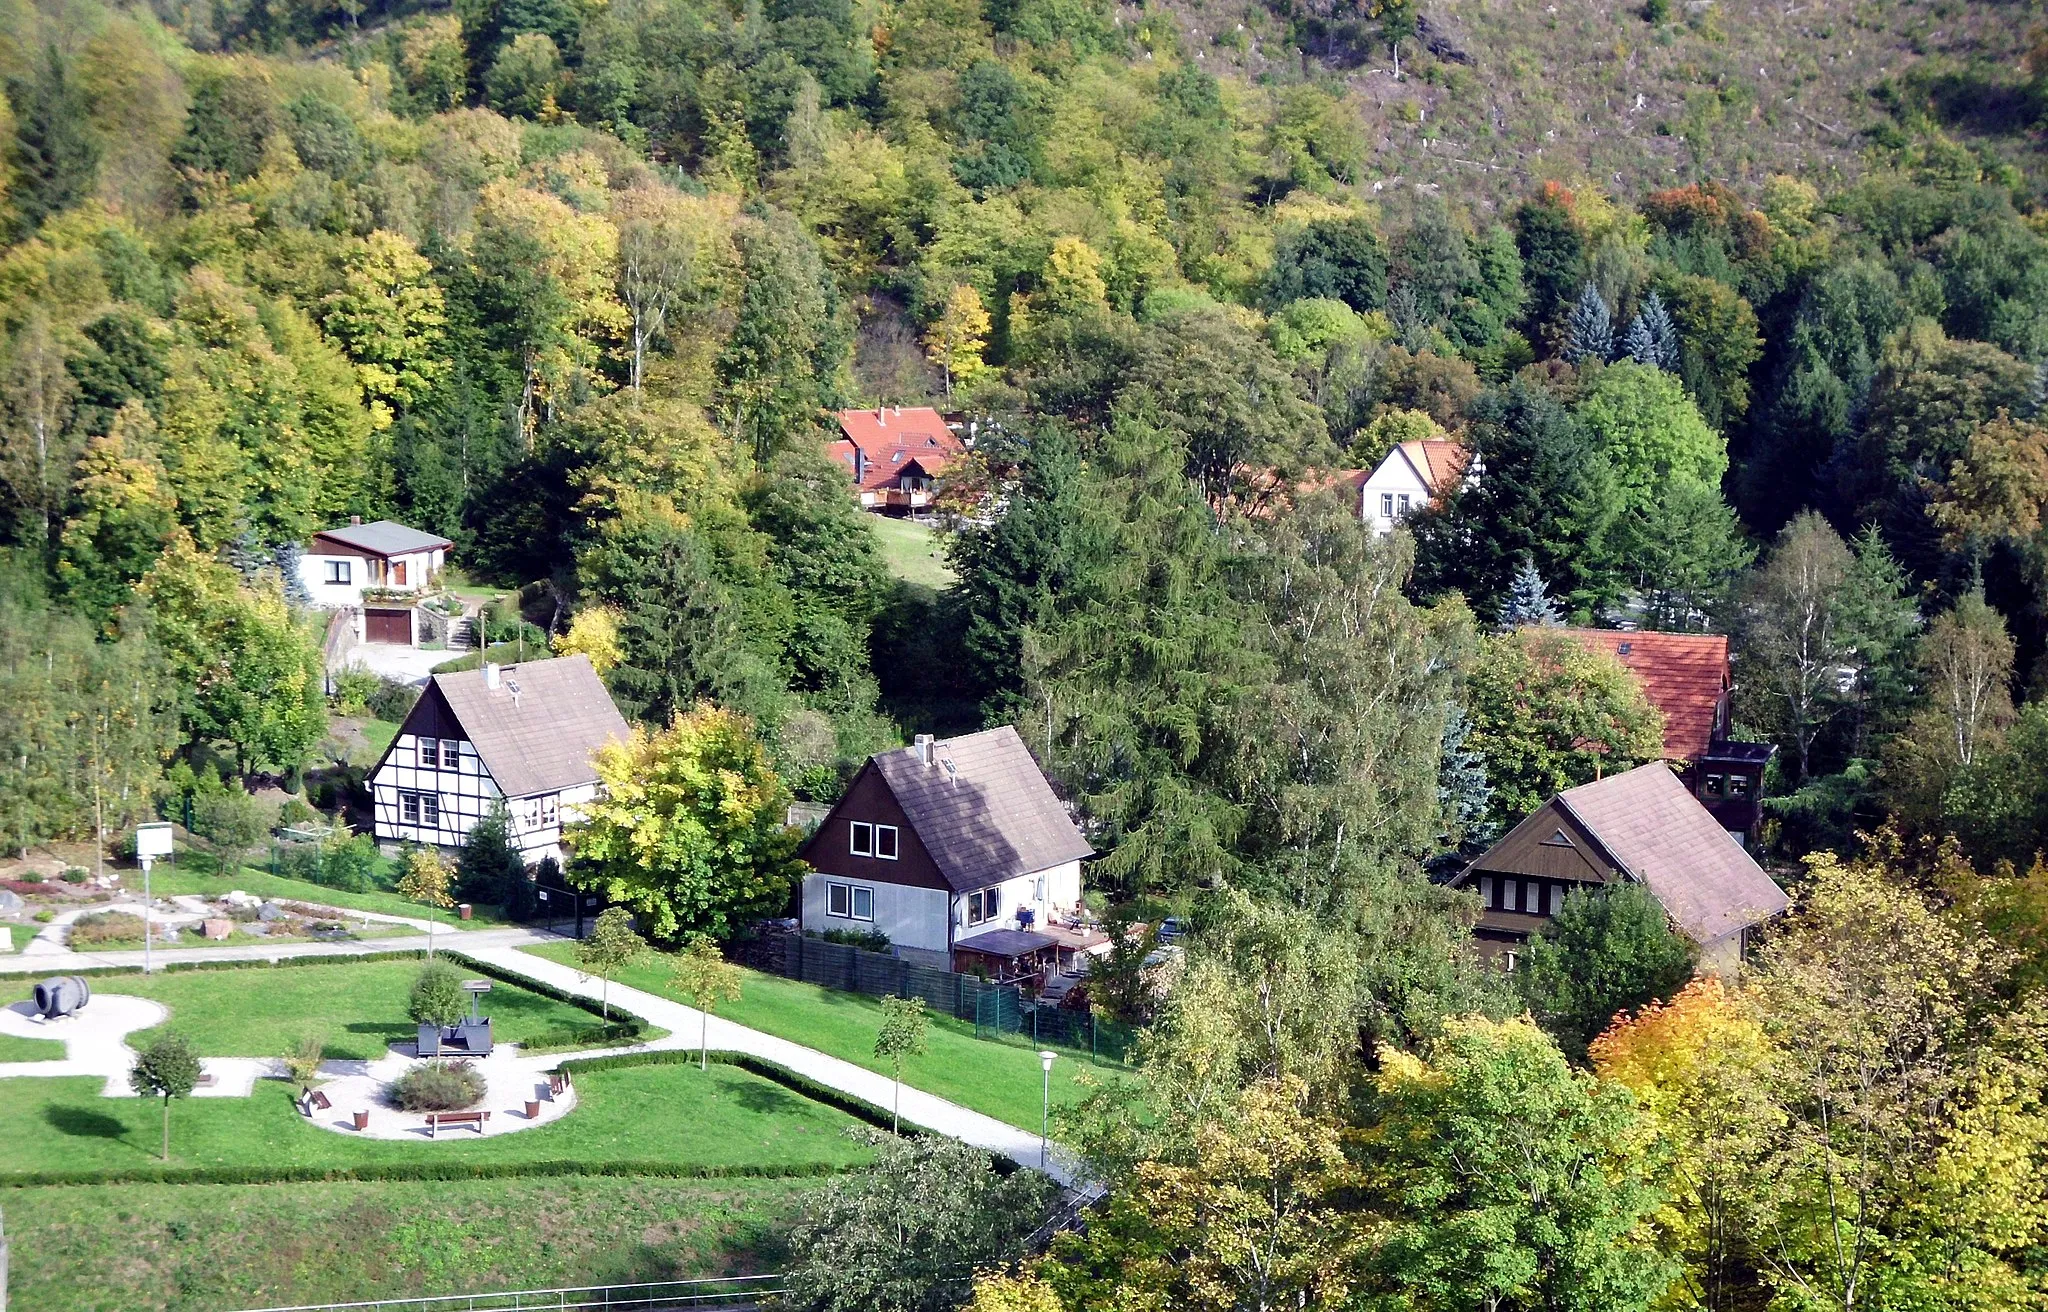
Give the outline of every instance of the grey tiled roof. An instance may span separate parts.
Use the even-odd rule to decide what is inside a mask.
[[[1790,900],[1664,763],[1653,763],[1558,794],[1558,802],[1592,832],[1615,859],[1654,894],[1676,925],[1697,943],[1708,944],[1735,930],[1761,922],[1785,910]]]
[[[437,547],[446,549],[452,546],[448,539],[387,520],[380,520],[364,524],[350,524],[322,530],[316,534],[377,555],[388,556],[431,550]]]
[[[967,892],[1092,855],[1092,850],[1053,791],[1014,728],[1004,727],[933,743],[932,764],[922,762],[915,746],[877,755],[871,758],[944,878],[955,892]]]
[[[433,681],[501,791],[509,798],[555,791],[595,781],[594,755],[607,740],[626,740],[629,729],[587,657],[581,654],[500,668],[500,687],[488,689],[484,670],[434,675]]]

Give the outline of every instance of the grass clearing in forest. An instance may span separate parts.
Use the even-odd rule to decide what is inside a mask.
[[[938,535],[928,522],[869,513],[867,517],[879,539],[886,568],[893,577],[941,591],[952,585],[957,578],[940,552]]]

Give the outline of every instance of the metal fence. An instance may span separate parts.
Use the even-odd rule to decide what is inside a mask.
[[[580,1309],[604,1309],[626,1312],[636,1309],[696,1309],[707,1312],[717,1309],[749,1309],[783,1292],[786,1282],[781,1274],[639,1284],[510,1291],[258,1309],[251,1312],[543,1312],[568,1312]]]
[[[730,945],[728,954],[749,967],[804,982],[867,995],[922,998],[933,1011],[973,1024],[977,1038],[1073,1048],[1099,1060],[1126,1061],[1136,1036],[1132,1028],[1096,1017],[1092,1012],[1037,1004],[1013,984],[997,984],[969,975],[918,966],[898,957],[793,934],[772,934]]]

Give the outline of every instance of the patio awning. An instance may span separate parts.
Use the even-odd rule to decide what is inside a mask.
[[[1045,934],[1029,931],[999,929],[986,932],[955,943],[955,950],[972,952],[996,958],[1009,958],[1029,956],[1055,945],[1057,940]]]

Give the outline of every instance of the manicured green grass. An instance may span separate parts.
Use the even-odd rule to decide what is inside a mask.
[[[972,1026],[948,1017],[932,1017],[925,1056],[907,1059],[904,1083],[1022,1128],[1037,1129],[1042,1112],[1042,1071],[1035,1049],[975,1037]],[[880,999],[826,988],[746,970],[741,1000],[719,1007],[721,1017],[888,1075],[892,1067],[873,1052],[883,1013]],[[1076,1103],[1087,1091],[1075,1078],[1085,1069],[1099,1083],[1120,1078],[1120,1067],[1063,1052],[1053,1071],[1052,1096],[1055,1106]],[[669,961],[657,957],[615,976],[617,982],[686,1003],[688,999],[668,986]],[[521,950],[573,966],[574,944],[551,944]]]
[[[10,1035],[0,1035],[0,1062],[14,1062],[60,1060],[65,1057],[65,1047],[61,1041],[49,1039],[23,1038]]]
[[[379,961],[342,964],[285,965],[144,975],[137,973],[94,978],[92,986],[96,994],[126,994],[158,1000],[172,1010],[167,1027],[183,1034],[203,1057],[278,1057],[304,1033],[322,1031],[328,1059],[372,1059],[383,1056],[389,1044],[416,1039],[417,1027],[406,1015],[407,998],[421,965],[412,961]],[[481,1009],[494,1020],[494,1033],[499,1042],[541,1042],[554,1048],[597,1039],[602,1031],[598,1018],[581,1009],[496,980]],[[30,996],[31,982],[22,979],[0,984],[0,1005]],[[153,1030],[129,1037],[132,1047],[146,1046]]]
[[[373,762],[381,758],[397,735],[400,725],[394,722],[371,719],[361,722],[361,731],[368,747],[368,759]]]
[[[309,936],[276,936],[248,934],[240,925],[224,940],[207,939],[193,928],[188,928],[170,940],[159,939],[156,946],[167,951],[260,945],[287,945],[321,941],[347,942],[373,938],[377,939],[415,937],[424,939],[426,932],[407,926],[372,921],[368,930],[362,930],[360,921],[350,919],[347,936],[320,940]],[[71,945],[75,951],[91,952],[140,951],[142,944],[140,936],[130,940]]]
[[[425,918],[427,909],[389,892],[349,893],[300,880],[276,876],[254,866],[244,866],[231,878],[165,864],[151,874],[151,893],[159,897],[191,895],[217,897],[235,888],[264,898],[311,903],[381,914]],[[505,923],[493,907],[475,906],[472,920],[463,923],[448,911],[439,913],[442,932]],[[125,871],[123,885],[139,893],[143,884],[140,871]],[[369,934],[379,937],[379,926],[373,921]]]
[[[21,950],[36,932],[33,927],[14,925],[0,925],[0,939],[5,939],[5,950],[10,953]]]
[[[530,640],[524,643],[512,642],[491,644],[480,654],[473,650],[464,655],[435,665],[431,671],[436,674],[460,672],[479,669],[486,662],[501,664],[529,663],[552,658],[553,652],[544,644]]]
[[[800,1170],[855,1164],[867,1150],[843,1132],[858,1123],[853,1117],[763,1077],[715,1063],[706,1072],[689,1065],[645,1066],[590,1072],[577,1076],[578,1107],[559,1121],[526,1132],[434,1142],[366,1139],[312,1125],[296,1113],[288,1084],[260,1080],[250,1098],[189,1098],[172,1104],[172,1166],[334,1170],[385,1165],[572,1162],[594,1169],[610,1162],[655,1163],[686,1169]],[[160,1163],[161,1104],[154,1100],[103,1097],[99,1077],[17,1078],[7,1081],[0,1102],[0,1142],[9,1146],[0,1163],[0,1185],[10,1172],[146,1170]],[[495,1107],[494,1115],[518,1114],[514,1107]]]
[[[766,1179],[702,1181],[593,1177],[439,1182],[338,1182],[230,1186],[135,1184],[29,1188],[5,1193],[7,1231],[13,1247],[11,1289],[20,1307],[41,1312],[213,1312],[229,1308],[423,1296],[467,1291],[646,1282],[751,1272],[780,1264],[779,1232],[810,1182]]]
[[[880,515],[868,515],[869,519],[879,540],[885,564],[891,575],[904,581],[942,590],[955,582],[955,575],[937,549],[938,537],[926,523]]]

